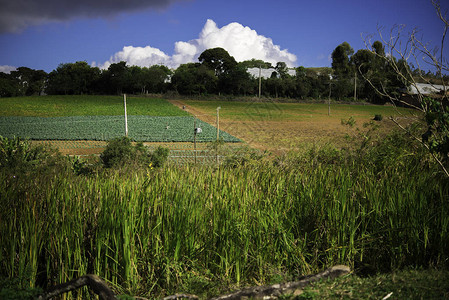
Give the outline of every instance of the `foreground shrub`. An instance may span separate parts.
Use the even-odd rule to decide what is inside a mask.
[[[101,159],[106,167],[110,168],[115,166],[122,165],[134,159],[136,155],[136,151],[132,144],[130,139],[126,137],[122,137],[120,138],[116,138],[108,142],[107,146],[103,153],[100,156]]]
[[[164,166],[168,159],[168,158],[170,151],[168,148],[166,148],[159,146],[149,155],[149,158],[151,162],[153,167],[160,167]]]
[[[41,161],[46,159],[49,155],[48,151],[42,146],[32,147],[29,141],[22,139],[18,137],[12,138],[4,138],[0,136],[0,167],[13,168],[24,168],[35,165],[39,164]]]
[[[140,167],[146,167],[151,164],[151,167],[162,167],[168,159],[170,149],[159,146],[150,154],[147,147],[146,147],[140,142],[133,145],[132,141],[127,137],[122,137],[120,138],[116,138],[108,142],[108,144],[104,152],[99,156],[106,168],[116,168],[128,165],[139,168]]]
[[[25,173],[47,172],[62,172],[69,168],[69,163],[57,150],[40,145],[36,146],[31,145],[29,140],[17,137],[13,138],[5,138],[0,136],[0,168],[14,176],[18,176]]]

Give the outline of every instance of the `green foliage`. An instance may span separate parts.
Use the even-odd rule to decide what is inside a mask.
[[[243,148],[219,167],[176,166],[170,165],[149,172],[148,165],[155,166],[144,146],[123,138],[111,142],[107,149],[117,148],[116,156],[126,160],[137,152],[136,162],[130,163],[130,173],[109,169],[92,176],[70,176],[74,170],[20,176],[15,178],[0,167],[0,256],[0,278],[27,278],[20,285],[19,289],[64,282],[89,272],[105,278],[120,293],[150,298],[178,292],[197,293],[210,297],[224,286],[282,281],[319,271],[331,265],[346,264],[357,272],[370,273],[418,266],[447,268],[449,240],[449,204],[446,196],[449,192],[449,186],[427,154],[400,133],[365,144],[365,133],[360,147],[353,150],[342,150],[329,145],[291,153],[272,162],[265,153]],[[160,148],[153,154],[163,157],[168,151]]]
[[[442,156],[444,163],[449,163],[449,110],[447,106],[443,105],[442,101],[441,101],[426,97],[424,100],[424,104],[426,107],[426,111],[425,118],[427,126],[427,130],[422,136],[422,141],[429,146],[430,151],[437,154]]]
[[[52,95],[62,94],[65,95],[74,95],[72,94],[80,95],[92,92],[94,82],[98,80],[100,76],[100,69],[95,67],[91,67],[84,61],[77,61],[79,62],[72,63],[60,64],[57,68],[48,75],[48,80],[46,89],[46,93]]]
[[[152,164],[152,166],[157,167],[163,167],[167,161],[170,151],[170,149],[159,146],[150,154],[150,160]]]
[[[150,154],[148,150],[141,142],[133,144],[132,141],[127,137],[121,137],[109,141],[107,146],[103,153],[99,156],[106,168],[116,168],[128,165],[139,167],[145,166],[156,167],[163,167],[168,159],[170,149],[159,146]],[[83,164],[81,167],[86,167]],[[83,168],[80,170],[83,171]]]
[[[268,69],[273,67],[271,63],[267,62],[265,62],[262,60],[257,60],[253,58],[253,59],[240,62],[238,64],[246,68],[258,68],[260,67],[264,69]]]
[[[0,168],[3,168],[19,170],[26,170],[42,163],[42,161],[47,159],[52,153],[50,152],[42,146],[32,147],[28,140],[24,140],[18,137],[11,138],[7,138],[0,136]]]
[[[332,68],[334,71],[335,76],[339,79],[352,75],[353,71],[352,65],[350,63],[350,57],[354,52],[353,48],[346,42],[344,42],[337,46],[332,53]]]
[[[354,126],[356,123],[356,121],[353,116],[351,116],[347,119],[341,119],[341,123],[342,125],[346,125],[350,127],[354,127]]]
[[[121,137],[123,134],[125,125],[124,116],[76,116],[72,117],[50,117],[46,118],[36,117],[0,117],[0,134],[11,138],[15,136],[27,137],[37,140],[107,140],[112,138]],[[206,142],[216,140],[216,128],[207,123],[190,116],[157,117],[147,116],[128,116],[128,121],[129,137],[137,141],[164,142],[193,142],[193,128],[196,121],[197,127],[202,128],[202,133],[197,135],[197,142]],[[240,140],[221,130],[220,134],[226,142],[239,142]]]
[[[198,59],[201,63],[201,64],[214,71],[216,76],[220,76],[229,72],[238,65],[235,60],[225,49],[217,47],[218,48],[214,48],[208,49],[202,52]]]
[[[119,138],[116,138],[109,141],[106,148],[100,156],[100,158],[105,166],[107,168],[124,166],[125,164],[129,164],[137,161],[138,158],[141,158],[147,155],[145,148],[139,145],[134,146],[131,141],[128,137],[123,137]],[[144,164],[147,162],[143,162]]]
[[[25,67],[20,67],[15,70],[10,73],[11,74],[0,73],[0,97],[28,96],[33,95],[39,95],[44,89],[46,83],[47,73],[42,70],[35,70]]]
[[[189,63],[180,65],[175,71],[171,79],[172,83],[174,89],[181,94],[190,95],[198,95],[210,93],[215,93],[218,81],[218,79],[215,74],[213,70],[209,69],[206,65],[202,65],[198,63]]]
[[[36,287],[28,287],[21,282],[20,278],[0,278],[0,299],[5,300],[30,300],[35,299],[43,292],[42,288]]]
[[[93,174],[97,171],[98,167],[96,163],[93,163],[88,160],[90,159],[83,158],[79,156],[74,156],[72,157],[68,157],[71,167],[71,168],[76,175],[89,175]]]
[[[240,166],[244,166],[253,165],[259,163],[263,158],[267,156],[267,152],[263,152],[247,147],[242,147],[236,151],[232,154],[226,157],[224,164],[225,167],[235,168]]]
[[[372,276],[358,276],[354,274],[331,280],[323,280],[312,284],[304,289],[302,294],[293,299],[388,299],[424,299],[443,299],[447,298],[447,292],[449,288],[448,278],[449,274],[448,270],[438,270],[431,268],[427,269],[416,269],[396,270],[387,274],[380,273]]]
[[[377,114],[375,115],[373,120],[378,121],[382,121],[383,117],[381,114]]]

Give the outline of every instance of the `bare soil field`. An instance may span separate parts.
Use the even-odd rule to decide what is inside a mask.
[[[345,145],[348,137],[354,137],[368,131],[369,127],[363,126],[370,122],[379,128],[375,131],[379,134],[384,134],[397,127],[392,121],[386,118],[379,122],[374,122],[372,116],[368,115],[355,115],[353,126],[342,124],[342,119],[346,120],[351,116],[350,114],[342,115],[341,112],[335,112],[328,116],[327,112],[319,114],[312,112],[309,114],[291,112],[289,116],[280,110],[274,112],[269,116],[258,116],[252,111],[247,114],[247,118],[236,117],[232,114],[224,115],[220,115],[220,129],[225,131],[239,138],[250,146],[262,150],[266,150],[278,154],[284,153],[296,149],[300,149],[309,145],[319,145],[330,143],[341,147]],[[216,112],[207,107],[200,106],[193,101],[187,101],[173,100],[169,101],[178,107],[183,108],[188,112],[211,125],[216,126]]]

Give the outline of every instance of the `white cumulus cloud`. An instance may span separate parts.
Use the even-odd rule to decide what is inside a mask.
[[[15,71],[16,69],[16,67],[7,65],[0,65],[0,72],[7,73],[5,74],[10,74],[11,71]]]
[[[170,64],[171,58],[159,49],[148,46],[144,47],[125,46],[122,51],[118,52],[111,56],[110,60],[101,65],[100,64],[100,68],[107,69],[111,63],[116,63],[122,61],[126,61],[129,65],[144,66],[148,66],[156,64],[161,64],[165,65]]]
[[[198,38],[187,42],[181,41],[176,42],[174,48],[174,53],[171,57],[159,49],[148,46],[146,47],[138,47],[128,46],[124,47],[122,51],[116,53],[106,62],[100,65],[101,68],[107,68],[110,64],[125,61],[130,65],[145,66],[150,66],[156,64],[162,64],[172,68],[176,68],[181,64],[192,62],[196,62],[198,57],[204,50],[217,47],[223,48],[238,61],[250,60],[254,58],[259,59],[275,64],[280,61],[284,62],[290,67],[295,66],[297,57],[286,49],[282,50],[280,46],[273,43],[272,39],[260,35],[254,30],[248,27],[235,22],[219,28],[215,22],[209,19],[203,28]]]

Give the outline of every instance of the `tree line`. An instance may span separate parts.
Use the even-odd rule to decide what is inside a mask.
[[[174,71],[160,64],[147,67],[129,66],[124,61],[112,64],[106,69],[102,70],[97,67],[93,67],[82,61],[61,64],[54,70],[48,74],[44,71],[21,67],[9,74],[0,73],[0,97],[25,96],[45,93],[50,95],[103,94],[136,94],[176,92],[182,95],[219,95],[252,96],[258,95],[260,83],[262,97],[279,97],[297,99],[323,99],[332,98],[338,100],[354,99],[355,98],[377,103],[387,101],[376,93],[376,87],[394,94],[407,85],[406,79],[400,78],[390,65],[385,58],[385,52],[382,43],[377,41],[372,45],[372,49],[362,49],[355,52],[347,42],[338,45],[332,53],[332,68],[295,68],[295,75],[290,75],[285,62],[279,62],[274,66],[270,63],[254,59],[238,63],[224,48],[207,49],[198,57],[198,62],[182,64]],[[247,72],[247,68],[256,68],[273,69],[271,76],[260,80]],[[395,62],[403,68],[410,68],[406,61]]]

